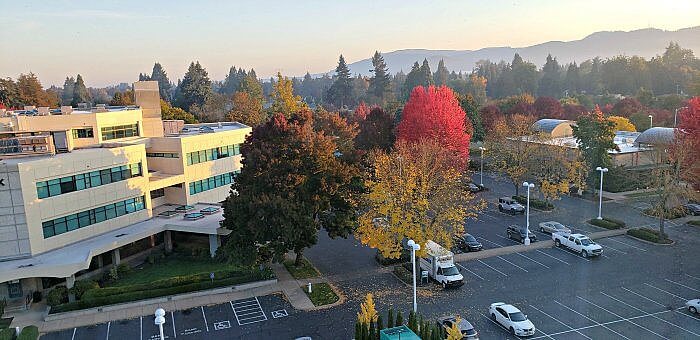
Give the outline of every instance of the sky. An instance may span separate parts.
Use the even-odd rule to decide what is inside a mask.
[[[182,77],[191,61],[199,60],[214,81],[223,79],[231,66],[254,68],[259,77],[268,77],[278,72],[291,76],[301,76],[307,72],[320,73],[334,69],[340,53],[350,62],[370,57],[376,49],[382,52],[411,48],[464,50],[498,46],[522,47],[554,40],[566,41],[579,40],[596,31],[632,30],[650,27],[672,30],[700,25],[700,0],[644,0],[626,1],[604,0],[531,0],[523,1],[509,0],[415,1],[411,0],[293,1],[260,0],[256,1],[171,1],[149,0],[132,1],[0,0],[0,77],[16,77],[21,73],[35,72],[45,87],[62,84],[66,76],[80,73],[88,86],[103,86],[137,80],[139,72],[150,74],[154,62],[160,62],[173,82]]]

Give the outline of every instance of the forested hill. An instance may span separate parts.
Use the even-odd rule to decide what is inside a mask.
[[[476,50],[440,50],[408,49],[382,53],[390,72],[395,73],[401,70],[406,73],[411,70],[412,64],[425,58],[429,61],[431,68],[435,69],[440,60],[444,59],[445,65],[449,70],[471,72],[476,62],[480,60],[489,60],[496,63],[502,60],[509,63],[517,52],[524,60],[534,62],[539,68],[543,65],[548,54],[556,57],[560,65],[575,61],[579,63],[585,60],[597,57],[605,58],[620,55],[632,56],[636,55],[648,59],[662,53],[672,40],[685,48],[693,50],[696,55],[700,54],[700,26],[673,31],[667,31],[651,28],[632,31],[596,32],[580,40],[564,42],[558,41],[552,41],[532,46],[519,48],[505,47],[493,47]],[[373,69],[369,58],[348,64],[352,75],[359,74],[371,76],[368,70]]]

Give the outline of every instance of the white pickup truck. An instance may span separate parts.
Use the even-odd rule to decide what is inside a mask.
[[[582,234],[572,234],[564,232],[556,232],[552,234],[552,239],[557,247],[565,246],[571,250],[580,253],[583,257],[598,256],[602,254],[602,247],[586,236]]]

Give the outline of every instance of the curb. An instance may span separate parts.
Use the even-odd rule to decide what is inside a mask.
[[[650,245],[659,246],[672,246],[676,244],[676,242],[677,241],[673,240],[668,239],[672,242],[667,244],[657,243],[653,242],[639,238],[632,235],[626,234],[625,236],[629,237],[637,241],[639,241]]]

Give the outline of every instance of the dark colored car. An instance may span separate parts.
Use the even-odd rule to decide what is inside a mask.
[[[524,243],[524,238],[529,236],[530,242],[534,242],[538,240],[535,234],[525,227],[520,226],[516,225],[511,225],[507,227],[506,233],[509,239],[512,239],[522,243]]]
[[[474,340],[479,340],[479,335],[473,326],[469,321],[460,318],[460,323],[458,324],[458,328],[463,337],[461,339]],[[456,321],[456,316],[448,316],[446,317],[442,317],[437,319],[437,325],[442,328],[446,334],[447,329],[451,328]]]
[[[479,251],[483,249],[483,245],[477,241],[475,237],[468,233],[461,236],[455,238],[455,242],[454,247],[455,245],[456,250],[464,252]]]
[[[685,207],[686,211],[690,214],[696,216],[696,215],[700,215],[700,204],[690,203],[689,203],[685,205]]]

